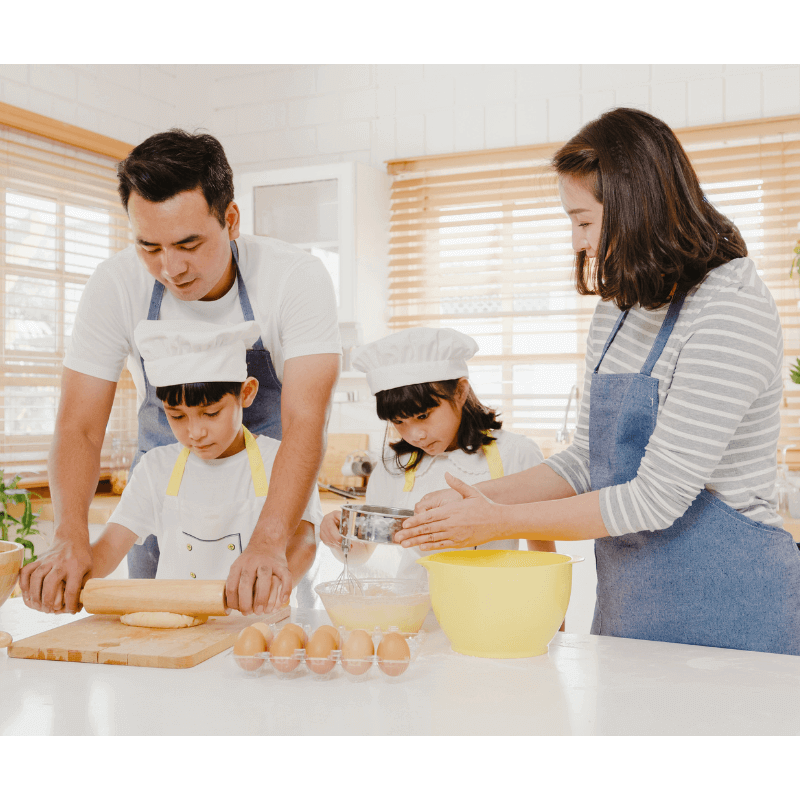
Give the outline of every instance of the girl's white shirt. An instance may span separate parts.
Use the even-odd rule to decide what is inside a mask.
[[[423,496],[431,492],[449,488],[445,478],[447,472],[471,485],[491,479],[489,465],[483,450],[470,454],[458,449],[434,456],[425,455],[416,470],[414,486],[410,492],[403,492],[406,473],[395,465],[395,452],[387,448],[369,479],[365,500],[366,504],[412,509]],[[423,552],[417,548],[377,545],[367,561],[358,567],[358,577],[392,577],[404,578],[421,577],[426,574],[424,568],[417,564],[416,560],[432,551]],[[543,455],[538,445],[527,437],[501,430],[491,432],[496,439],[505,475],[516,473],[542,463]],[[481,549],[519,549],[520,540],[503,540],[480,545]],[[409,456],[403,456],[404,463]]]

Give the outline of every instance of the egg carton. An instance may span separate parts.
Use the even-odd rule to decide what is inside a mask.
[[[375,653],[383,637],[388,633],[401,633],[409,647],[410,659],[396,660],[381,659],[376,655],[360,659],[342,659],[341,649],[332,650],[327,659],[311,658],[306,655],[305,649],[298,649],[290,656],[273,656],[268,651],[251,655],[236,655],[231,651],[230,655],[242,674],[249,678],[260,677],[271,674],[282,680],[295,679],[309,675],[315,680],[329,680],[343,676],[352,682],[363,682],[376,676],[391,681],[396,680],[406,673],[418,655],[426,634],[422,631],[412,635],[404,634],[396,627],[391,627],[385,632],[376,626],[371,636]],[[338,626],[340,642],[352,631]],[[301,625],[308,639],[313,631],[309,625]],[[276,634],[280,627],[271,623],[270,627]]]

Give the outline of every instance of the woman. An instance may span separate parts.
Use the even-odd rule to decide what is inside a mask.
[[[783,342],[776,304],[758,275],[737,227],[710,205],[682,148],[669,127],[645,112],[619,108],[586,125],[554,157],[562,204],[572,223],[577,291],[600,296],[587,339],[584,400],[573,446],[528,471],[474,487],[448,477],[451,488],[423,498],[396,541],[427,550],[467,546],[512,536],[541,540],[595,539],[599,589],[591,633],[800,655],[800,554],[776,512],[776,450],[780,424]]]

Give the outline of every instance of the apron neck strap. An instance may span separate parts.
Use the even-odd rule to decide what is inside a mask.
[[[656,362],[662,353],[668,339],[673,330],[678,317],[683,305],[686,295],[676,293],[671,302],[667,313],[649,354],[641,370],[642,374],[649,376]]]
[[[269,485],[261,454],[255,439],[246,427],[242,425],[251,474],[256,497],[266,497]],[[179,492],[185,468],[190,452],[190,448],[183,448],[174,465],[165,495],[177,497]]]
[[[685,293],[679,294],[675,293],[671,302],[658,334],[652,346],[647,358],[640,371],[644,376],[650,376],[652,369],[662,353],[668,339],[672,332],[686,297]],[[592,373],[597,374],[600,366],[609,348],[624,322],[628,314],[627,310],[620,314],[606,342],[600,358]]]

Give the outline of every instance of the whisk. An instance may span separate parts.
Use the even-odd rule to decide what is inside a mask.
[[[341,546],[344,557],[344,569],[333,585],[330,590],[332,594],[363,594],[363,588],[361,584],[355,577],[351,576],[349,572],[347,556],[350,548],[350,541],[346,537],[342,537]]]

